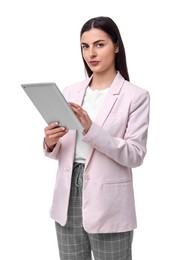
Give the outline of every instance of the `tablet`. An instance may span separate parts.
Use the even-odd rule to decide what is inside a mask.
[[[63,95],[55,83],[51,82],[53,83],[37,83],[25,84],[21,84],[21,86],[36,108],[44,119],[48,125],[53,122],[59,122],[59,125],[71,130],[81,130],[84,128],[83,127],[79,120],[76,116],[72,109]]]

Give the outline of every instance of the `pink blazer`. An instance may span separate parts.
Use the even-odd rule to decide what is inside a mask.
[[[140,166],[143,162],[146,152],[146,146],[149,118],[149,109],[150,99],[148,91],[138,87],[125,80],[118,72],[105,98],[96,118],[87,134],[83,138],[84,142],[91,144],[86,160],[84,174],[83,197],[83,203],[82,208],[84,229],[89,233],[101,233],[122,232],[131,230],[137,227],[136,218],[132,174],[132,168]],[[61,225],[65,225],[67,220],[67,213],[70,190],[76,135],[76,130],[71,130],[59,141],[52,152],[48,154],[46,145],[44,143],[44,149],[45,155],[58,160],[58,167],[52,205],[50,212],[52,218]],[[63,93],[67,100],[77,103],[81,105],[85,91],[91,79],[87,79],[81,82],[65,88]]]

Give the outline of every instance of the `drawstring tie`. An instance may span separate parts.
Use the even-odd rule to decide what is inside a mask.
[[[75,186],[79,188],[81,188],[83,185],[83,178],[84,164],[82,163],[74,163],[73,170],[74,172],[77,167],[77,173],[75,177]]]

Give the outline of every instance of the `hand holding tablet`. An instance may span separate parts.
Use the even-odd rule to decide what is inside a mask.
[[[23,84],[21,85],[23,89],[37,109],[44,119],[48,125],[52,123],[53,122],[59,122],[59,125],[64,127],[70,130],[82,130],[83,128],[82,124],[81,123],[77,117],[59,89],[55,83],[33,83],[29,84]]]

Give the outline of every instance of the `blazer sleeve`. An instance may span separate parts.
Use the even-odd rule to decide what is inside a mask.
[[[51,159],[58,160],[59,158],[59,152],[61,145],[61,144],[60,140],[59,140],[52,151],[50,152],[49,152],[46,144],[44,140],[43,143],[43,147],[44,155],[51,158]]]
[[[146,147],[148,130],[149,120],[150,98],[148,91],[138,92],[138,93],[134,98],[131,103],[129,110],[127,121],[128,121],[127,126],[125,130],[125,134],[123,138],[113,136],[111,132],[93,122],[91,127],[87,133],[83,136],[83,141],[91,145],[91,147],[95,149],[104,154],[118,163],[123,166],[133,168],[141,165],[146,154]]]

